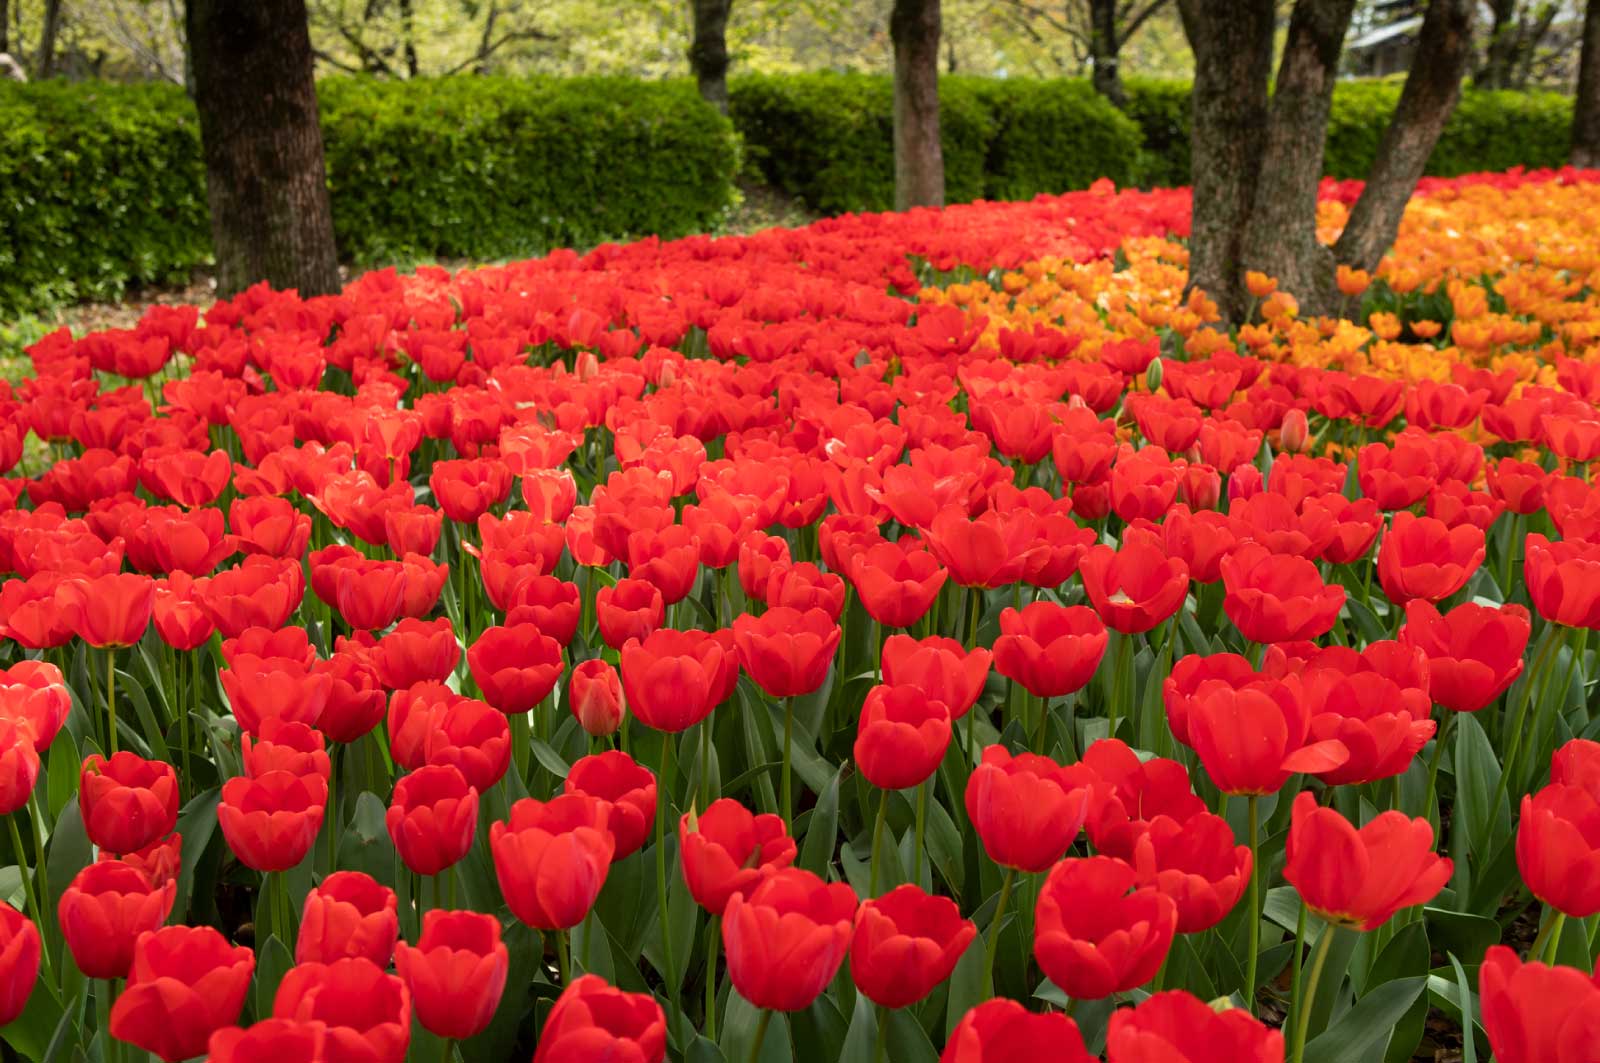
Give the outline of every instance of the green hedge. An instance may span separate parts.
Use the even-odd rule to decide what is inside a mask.
[[[360,263],[438,256],[498,260],[554,247],[653,233],[674,236],[715,227],[734,203],[739,143],[728,120],[702,104],[691,83],[613,79],[462,78],[398,83],[337,77],[318,84],[334,217],[342,254]],[[0,82],[0,315],[77,298],[115,298],[126,286],[180,279],[210,257],[204,181],[195,111],[181,90],[173,86]]]

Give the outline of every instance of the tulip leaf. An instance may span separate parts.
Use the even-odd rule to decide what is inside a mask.
[[[757,1060],[761,1063],[791,1063],[790,1039],[787,1028],[787,1016],[782,1013],[773,1013],[757,1056],[752,1054],[756,1035],[762,1012],[735,991],[728,995],[727,1006],[719,1039],[719,1046],[727,1059],[734,1061]]]
[[[162,730],[149,703],[144,688],[127,673],[118,670],[116,692],[120,700],[124,698],[133,705],[145,741],[153,759],[173,764],[174,760],[165,741]],[[127,721],[124,715],[119,721],[119,732],[125,730]]]
[[[82,820],[78,803],[72,802],[65,806],[50,836],[46,858],[50,892],[48,911],[53,914],[58,909],[60,897],[77,873],[93,861],[93,851]]]
[[[945,1035],[947,1039],[969,1009],[992,995],[985,983],[984,968],[986,937],[981,933],[974,937],[957,963],[948,982],[945,1022]]]
[[[840,1058],[849,1026],[831,995],[825,992],[815,999],[810,1006],[802,1010],[790,1013],[790,1025],[796,1054],[800,1060],[836,1060]]]
[[[1349,968],[1351,957],[1361,937],[1359,933],[1350,929],[1330,925],[1323,931],[1334,935],[1328,946],[1328,954],[1322,976],[1311,1004],[1308,1029],[1313,1034],[1327,1027],[1339,1001],[1344,998],[1344,972]],[[1308,952],[1320,943],[1320,934],[1316,941],[1307,940]]]
[[[816,805],[809,819],[798,861],[799,866],[826,879],[833,880],[836,876],[832,871],[833,860],[837,839],[840,790],[842,780],[850,765],[848,761],[841,765],[821,791]]]
[[[1431,955],[1424,923],[1414,922],[1403,927],[1378,955],[1364,985],[1365,995],[1382,991],[1383,986],[1406,977],[1425,975],[1429,972]],[[1413,1004],[1395,1024],[1384,1058],[1387,1063],[1408,1063],[1424,1033],[1429,1004],[1425,993],[1419,995]]]
[[[1386,982],[1363,997],[1331,1026],[1307,1045],[1304,1058],[1305,1063],[1373,1063],[1384,1058],[1384,1052],[1395,1028],[1423,994],[1428,982],[1427,975]]]
[[[1467,831],[1468,847],[1473,854],[1483,856],[1489,853],[1498,839],[1509,835],[1511,827],[1510,809],[1505,795],[1497,791],[1500,781],[1501,767],[1486,733],[1473,714],[1458,714],[1458,724],[1453,746],[1456,788],[1456,807],[1453,815],[1462,817]]]
[[[717,1045],[702,1035],[697,1035],[684,1054],[685,1063],[728,1063],[727,1058]]]
[[[1478,1017],[1471,986],[1461,962],[1454,953],[1449,953],[1448,957],[1456,974],[1456,984],[1459,994],[1463,1042],[1462,1051],[1462,1063],[1476,1063],[1476,1048],[1474,1027],[1478,1025]]]
[[[57,735],[50,748],[48,767],[47,794],[47,805],[53,822],[59,819],[62,811],[75,795],[79,785],[81,758],[75,741],[69,731],[62,729]]]
[[[0,1035],[23,1059],[44,1060],[50,1047],[61,1035],[60,1028],[67,1019],[61,1003],[50,986],[42,978],[35,985],[22,1012],[13,1022],[0,1028]]]
[[[385,825],[385,805],[375,793],[368,791],[360,794],[357,799],[354,814],[341,837],[338,862],[341,869],[364,872],[389,888],[395,888],[395,857],[393,845]]]
[[[1450,952],[1466,958],[1466,962],[1473,964],[1480,962],[1487,949],[1501,940],[1501,928],[1493,918],[1432,907],[1424,907],[1423,913],[1429,928],[1429,939],[1437,950]]]
[[[531,751],[542,767],[553,774],[558,779],[565,779],[570,769],[569,763],[548,743],[539,738],[535,737],[530,739],[530,747]]]
[[[924,841],[932,867],[937,868],[953,898],[959,902],[961,898],[962,876],[962,845],[961,834],[949,812],[934,796],[933,791],[936,779],[931,778],[925,785],[931,790],[926,799],[927,813]]]
[[[283,939],[275,933],[258,946],[255,973],[255,998],[256,1018],[260,1020],[273,1015],[273,1003],[279,986],[284,976],[295,963]]]
[[[939,1056],[927,1033],[910,1009],[897,1009],[887,1012],[886,1018],[889,1028],[887,1058],[897,1063],[937,1063]]]

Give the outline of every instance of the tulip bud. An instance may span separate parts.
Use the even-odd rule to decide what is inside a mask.
[[[623,713],[623,698],[620,680],[616,668],[601,659],[590,659],[573,668],[569,682],[569,703],[573,714],[587,733],[597,737],[610,735],[620,727]]]
[[[1230,503],[1242,501],[1261,493],[1264,488],[1264,479],[1259,468],[1253,465],[1242,465],[1235,468],[1228,476],[1228,495]]]
[[[1291,409],[1285,416],[1280,428],[1280,449],[1286,452],[1298,453],[1306,449],[1309,442],[1309,427],[1305,411],[1298,409]]]
[[[575,375],[580,382],[586,382],[599,373],[599,361],[597,355],[592,351],[585,350],[579,353],[575,361]]]
[[[1163,361],[1160,357],[1156,357],[1146,368],[1145,377],[1148,390],[1153,393],[1160,388],[1164,376]]]

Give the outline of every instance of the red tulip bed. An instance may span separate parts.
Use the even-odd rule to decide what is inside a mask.
[[[0,397],[0,790],[11,856],[0,879],[0,1024],[25,1060],[592,1061],[1399,1063],[1413,1058],[1588,1063],[1600,1058],[1600,745],[1588,702],[1600,616],[1600,294],[1600,183],[1567,171],[1424,182],[1393,252],[1373,275],[1340,271],[1344,318],[1307,317],[1268,277],[1251,276],[1252,322],[1227,331],[1202,293],[1184,294],[1187,193],[1094,190],[1035,201],[839,219],[744,237],[637,243],[464,272],[370,273],[325,299],[255,289],[205,310],[154,307],[133,330],[47,337],[30,350],[35,372]],[[1352,190],[1329,183],[1319,221],[1337,233]]]

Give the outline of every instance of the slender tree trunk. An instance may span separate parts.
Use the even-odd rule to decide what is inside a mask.
[[[693,37],[688,57],[702,97],[724,114],[728,113],[729,101],[727,79],[729,60],[726,43],[726,29],[732,0],[693,0]]]
[[[1462,79],[1471,56],[1475,0],[1431,0],[1420,32],[1418,48],[1394,115],[1381,138],[1373,168],[1335,248],[1336,261],[1361,269],[1374,269],[1397,235],[1402,215],[1441,133],[1460,96]]]
[[[1266,127],[1274,25],[1274,0],[1178,0],[1182,23],[1195,57],[1195,75],[1191,95],[1193,203],[1188,287],[1201,289],[1214,300],[1226,321],[1237,321],[1245,309],[1243,235],[1252,210],[1260,168],[1262,130]]]
[[[1093,88],[1121,110],[1127,104],[1120,75],[1119,62],[1120,41],[1117,24],[1117,0],[1090,0],[1090,16],[1091,20],[1090,47]]]
[[[1571,164],[1580,167],[1594,167],[1600,164],[1600,0],[1588,0],[1584,17],[1582,45],[1574,109],[1571,158]]]
[[[1484,62],[1473,77],[1477,87],[1489,89],[1502,89],[1510,87],[1519,44],[1520,26],[1517,17],[1517,0],[1488,0],[1493,19],[1488,36]]]
[[[9,0],[0,0],[0,53],[9,54]]]
[[[50,77],[54,72],[56,45],[61,23],[63,0],[47,0],[45,7],[43,25],[35,65],[35,77],[41,79]]]
[[[414,14],[413,0],[399,0],[399,8],[403,41],[403,52],[408,78],[416,78],[419,73],[419,65],[415,39]]]
[[[304,0],[188,0],[186,23],[192,51],[196,104],[200,123],[219,291],[228,296],[260,280],[310,296],[336,291],[339,281]]]
[[[1261,158],[1262,177],[1245,234],[1243,252],[1245,265],[1279,279],[1281,287],[1305,305],[1318,305],[1332,280],[1332,255],[1316,238],[1316,210],[1318,189],[1323,172],[1325,137],[1341,50],[1356,0],[1299,0],[1293,11],[1276,80]]]
[[[891,34],[894,49],[893,116],[896,209],[904,210],[915,206],[943,206],[945,194],[938,89],[938,75],[941,23],[940,0],[895,0],[891,16]]]

